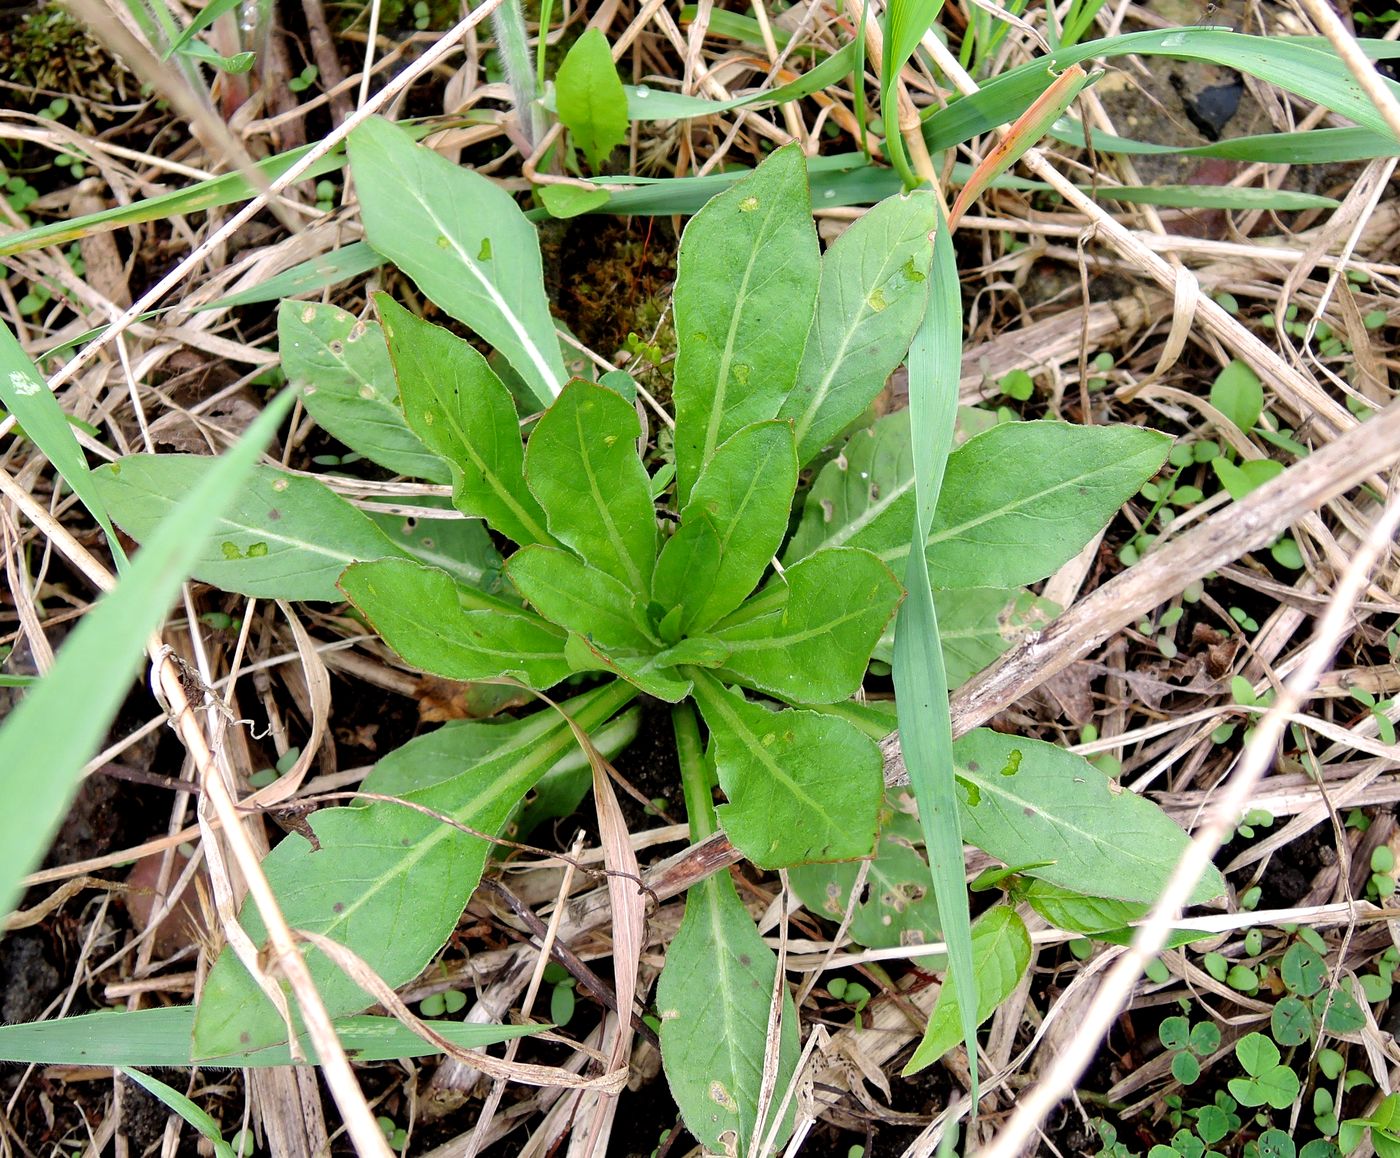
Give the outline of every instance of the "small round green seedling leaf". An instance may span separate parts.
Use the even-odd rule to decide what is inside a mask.
[[[1289,1135],[1279,1130],[1270,1129],[1263,1132],[1258,1139],[1258,1150],[1259,1158],[1295,1158],[1297,1152],[1295,1144]]]
[[[1241,432],[1248,433],[1258,421],[1263,407],[1263,389],[1259,378],[1248,365],[1235,359],[1217,375],[1210,392],[1210,404],[1222,412]]]
[[[1189,1043],[1190,1050],[1199,1057],[1205,1057],[1220,1047],[1221,1035],[1219,1028],[1213,1022],[1203,1022],[1196,1025],[1191,1029]]]
[[[1202,964],[1208,974],[1216,981],[1224,982],[1229,970],[1228,959],[1218,952],[1210,952],[1203,957]]]
[[[576,1005],[576,994],[573,985],[559,984],[552,989],[550,1003],[550,1016],[552,1021],[559,1026],[567,1025],[572,1018]]]
[[[1274,1042],[1264,1035],[1256,1032],[1246,1035],[1236,1043],[1235,1050],[1238,1060],[1248,1074],[1257,1077],[1269,1071],[1279,1064],[1280,1053]]]
[[[1278,1044],[1289,1047],[1299,1045],[1309,1040],[1312,1028],[1312,1015],[1306,1003],[1300,998],[1294,995],[1289,995],[1280,999],[1276,1004],[1271,1014],[1270,1025],[1272,1036]]]
[[[1200,1077],[1201,1069],[1199,1062],[1191,1053],[1185,1051],[1175,1054],[1172,1059],[1171,1071],[1174,1078],[1183,1085],[1191,1085]]]
[[[1301,1093],[1300,1079],[1292,1069],[1283,1065],[1279,1065],[1260,1077],[1258,1082],[1267,1104],[1276,1109],[1285,1109],[1293,1105]]]
[[[1329,1048],[1325,1048],[1318,1051],[1317,1058],[1318,1067],[1329,1081],[1336,1080],[1342,1073],[1345,1067],[1345,1059],[1338,1051]]]
[[[1299,942],[1291,946],[1285,954],[1280,969],[1283,982],[1292,992],[1302,997],[1307,997],[1317,993],[1325,982],[1327,971],[1325,962],[1319,953],[1309,945]]]
[[[1183,1016],[1174,1016],[1164,1019],[1159,1028],[1158,1035],[1162,1045],[1169,1050],[1178,1050],[1186,1048],[1189,1040],[1190,1032],[1188,1019]]]
[[[1366,1023],[1364,1014],[1353,996],[1344,989],[1339,989],[1332,994],[1332,998],[1324,1019],[1324,1027],[1329,1033],[1342,1034],[1353,1032],[1362,1028]]]
[[[1226,976],[1226,983],[1231,987],[1242,993],[1251,994],[1257,991],[1259,987],[1259,976],[1254,970],[1242,965],[1235,965],[1230,968]]]
[[[1305,1144],[1299,1154],[1299,1158],[1339,1158],[1340,1152],[1335,1144],[1324,1139],[1315,1139]]]
[[[1226,1136],[1230,1127],[1229,1117],[1219,1106],[1205,1106],[1196,1111],[1197,1123],[1196,1129],[1201,1139],[1208,1144],[1213,1144]]]

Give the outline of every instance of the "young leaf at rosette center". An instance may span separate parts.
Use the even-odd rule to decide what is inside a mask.
[[[519,592],[543,617],[571,632],[586,635],[605,648],[618,648],[634,652],[659,649],[660,643],[650,633],[636,593],[609,575],[587,565],[567,551],[534,545],[516,552],[506,564],[506,574]]]
[[[930,866],[921,851],[923,836],[910,797],[889,801],[881,811],[877,844],[866,875],[863,891],[855,906],[848,931],[855,943],[871,948],[890,948],[938,942],[942,936],[936,901],[930,883]],[[789,868],[790,883],[810,911],[838,925],[844,920],[861,867],[859,863],[822,864]]]
[[[773,418],[794,383],[811,320],[820,272],[818,243],[812,220],[805,161],[798,145],[777,149],[753,173],[707,203],[685,228],[679,251],[674,306],[677,352],[673,390],[676,412],[677,497],[682,506],[716,448],[738,429],[753,422]]]
[[[460,584],[444,571],[406,560],[382,560],[349,567],[340,578],[340,588],[383,638],[406,662],[423,670],[447,678],[467,681],[511,677],[535,688],[546,689],[568,677],[572,670],[564,655],[565,634],[534,613]]]
[[[727,873],[720,873],[689,889],[682,925],[669,946],[657,990],[662,1060],[670,1088],[688,1129],[711,1153],[744,1153],[753,1134],[762,1087],[768,1025],[777,960],[756,930]],[[778,1104],[795,1072],[799,1046],[795,1008],[785,985],[774,1106]],[[780,1147],[790,1134],[796,1099],[791,1100],[775,1141]]]
[[[340,602],[336,580],[346,566],[357,561],[401,556],[405,553],[364,514],[317,480],[291,475],[271,467],[256,466],[210,529],[192,570],[193,577],[231,592],[265,598]],[[92,482],[112,519],[142,543],[219,461],[207,455],[132,455],[92,471]]]
[[[661,549],[653,579],[653,600],[666,609],[682,607],[677,626],[681,637],[702,632],[739,606],[757,585],[784,538],[797,479],[797,463],[791,427],[786,423],[764,422],[745,427],[726,440],[706,465],[681,515],[680,528]]]
[[[882,390],[889,375],[901,364],[924,313],[932,254],[930,235],[937,221],[933,194],[925,190],[882,200],[841,235],[824,255],[814,319],[795,384],[778,415],[793,420],[800,463],[806,464],[835,436],[861,415]]]
[[[730,802],[717,808],[719,818],[732,843],[760,868],[775,868],[817,861],[847,860],[870,855],[883,791],[882,758],[878,745],[852,725],[836,717],[790,708],[774,711],[746,701],[741,693],[726,691],[719,681],[701,669],[691,669],[695,698],[708,727],[720,784]]]
[[[581,380],[572,381],[536,424],[525,453],[525,473],[528,485],[545,511],[550,531],[593,567],[613,577],[644,599],[648,597],[656,553],[657,529],[648,476],[635,448],[641,427],[635,409],[611,389]]]
[[[556,105],[560,121],[569,129],[574,144],[584,152],[594,172],[599,172],[612,149],[626,140],[629,126],[626,95],[618,75],[606,37],[597,27],[589,27],[571,46],[555,77]]]
[[[263,860],[263,868],[289,924],[331,937],[353,950],[392,987],[414,978],[441,949],[476,886],[492,845],[432,815],[389,802],[321,810],[309,819],[320,849],[298,835],[286,838]],[[563,716],[542,735],[526,733],[460,775],[408,796],[409,800],[475,830],[494,834],[536,780],[577,742]],[[279,1015],[230,949],[226,949],[210,974],[200,1001],[195,1026],[195,1052],[198,1057],[218,1057],[286,1039]],[[320,953],[312,951],[306,957],[323,1002],[333,1017],[365,1008],[372,1000],[356,983]],[[598,728],[634,695],[626,685],[612,683],[567,703],[563,708],[584,731]],[[241,925],[257,943],[266,935],[254,903],[241,910]]]
[[[494,182],[415,143],[403,129],[376,117],[358,126],[350,136],[348,153],[368,241],[374,249],[396,263],[438,307],[469,326],[507,359],[542,405],[548,405],[567,377],[544,289],[538,234],[508,193]]]
[[[375,296],[402,397],[405,419],[426,445],[451,464],[454,506],[464,514],[485,519],[495,530],[521,545],[553,542],[545,527],[544,513],[526,486],[523,473],[524,452],[517,412],[507,389],[480,354],[469,343],[413,314],[381,292]]]
[[[1046,863],[1027,874],[1074,892],[1132,902],[1155,902],[1189,843],[1187,834],[1155,804],[1116,783],[1088,761],[1053,744],[977,729],[955,742],[953,755],[960,784],[962,829],[966,840],[1008,864]],[[1205,903],[1223,894],[1226,886],[1218,870],[1210,868],[1191,895],[1191,903]]]
[[[844,549],[819,552],[794,565],[708,633],[731,649],[720,673],[728,679],[787,700],[816,704],[830,703],[850,697],[861,684],[871,652],[902,597],[903,589],[889,569],[867,551]]]
[[[571,633],[566,644],[565,652],[574,671],[606,671],[615,674],[646,694],[669,703],[678,703],[687,697],[692,689],[691,682],[662,661],[662,656],[657,654],[629,654],[616,650],[606,650],[584,636]]]
[[[383,336],[378,324],[362,322],[353,315],[330,304],[283,301],[278,310],[279,351],[289,383],[300,390],[305,407],[319,425],[351,449],[394,472],[439,483],[451,481],[448,463],[429,449],[409,427],[398,404],[398,393]]]
[[[976,1021],[980,1025],[1014,991],[1030,961],[1032,948],[1030,938],[1024,924],[1014,910],[1006,906],[997,906],[983,914],[972,926],[972,943],[978,990]],[[922,1040],[902,1072],[902,1077],[917,1073],[939,1059],[963,1039],[957,989],[951,974],[946,977]]]

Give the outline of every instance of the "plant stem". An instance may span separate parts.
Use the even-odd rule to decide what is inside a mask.
[[[718,824],[713,802],[708,769],[705,760],[695,710],[689,702],[683,702],[672,707],[672,720],[692,843],[698,843],[718,831]]]

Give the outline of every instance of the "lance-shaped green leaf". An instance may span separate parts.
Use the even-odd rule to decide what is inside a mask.
[[[1030,875],[1074,892],[1125,901],[1152,902],[1158,897],[1190,840],[1185,832],[1155,804],[1124,788],[1080,756],[1044,742],[977,729],[954,744],[964,838],[1007,864],[1046,863],[1026,871]],[[1224,880],[1216,869],[1210,867],[1192,894],[1191,903],[1204,903],[1224,893]]]
[[[453,486],[453,504],[466,515],[483,518],[495,529],[520,545],[550,541],[542,510],[526,486],[523,474],[524,453],[516,408],[507,389],[481,355],[470,344],[443,329],[417,317],[382,293],[374,296],[383,324],[407,422],[427,446],[450,464]]]
[[[656,552],[657,530],[649,480],[634,447],[641,430],[635,409],[615,392],[597,384],[575,379],[539,420],[530,438],[525,457],[525,473],[530,488],[545,511],[552,534],[577,552],[588,564],[620,581],[641,597],[648,596]]]
[[[715,768],[729,803],[718,807],[719,819],[735,847],[760,868],[775,868],[817,861],[856,859],[871,853],[883,791],[882,758],[878,745],[851,724],[839,718],[796,709],[771,710],[745,700],[742,693],[727,691],[717,679],[700,669],[691,669],[695,698],[708,727]]]
[[[940,633],[949,687],[956,688],[1034,631],[1043,628],[1061,609],[1058,605],[1023,588],[1010,590],[994,588],[957,587],[939,590],[937,597]],[[894,632],[891,626],[883,634],[873,653],[873,658],[888,662],[892,661]]]
[[[1003,905],[987,910],[972,925],[972,950],[977,979],[976,1023],[981,1025],[1015,989],[1030,962],[1032,947],[1028,932],[1014,909]],[[963,1039],[957,983],[950,974],[945,980],[922,1040],[902,1072],[904,1076],[917,1073],[939,1059]]]
[[[824,256],[815,316],[794,387],[778,414],[793,421],[800,463],[808,463],[827,443],[863,413],[904,358],[927,303],[927,277],[932,258],[930,235],[936,220],[932,192],[922,191],[881,201],[841,235]]]
[[[704,468],[681,515],[680,528],[662,548],[653,579],[653,600],[665,609],[682,608],[674,623],[681,637],[701,632],[738,607],[756,586],[782,542],[797,481],[797,463],[791,429],[787,423],[769,422],[748,425],[724,442]]]
[[[566,654],[574,671],[604,671],[613,673],[647,694],[669,703],[678,703],[691,693],[691,682],[666,663],[661,655],[628,653],[617,649],[605,650],[595,642],[581,635],[571,633],[566,644]]]
[[[428,449],[407,423],[398,401],[398,388],[379,324],[362,322],[353,315],[330,304],[283,301],[278,312],[279,350],[284,371],[291,385],[300,390],[305,407],[319,425],[351,449],[393,472],[442,484],[452,479],[448,465],[439,455]]]
[[[548,688],[566,678],[572,671],[564,655],[564,633],[535,614],[460,583],[441,570],[407,560],[387,559],[349,567],[340,578],[340,589],[366,617],[385,641],[409,664],[445,678],[470,681],[510,676],[534,688]]]
[[[709,633],[731,649],[721,672],[735,681],[788,700],[817,704],[845,699],[859,688],[872,650],[900,600],[903,589],[888,568],[867,552],[844,549],[818,552],[792,567]]]
[[[388,802],[361,807],[321,809],[308,820],[320,846],[317,850],[302,836],[288,836],[263,860],[263,867],[289,925],[331,937],[353,950],[390,985],[397,987],[414,978],[441,948],[452,931],[483,870],[492,843],[424,812]],[[561,715],[549,731],[504,748],[457,777],[410,795],[407,799],[479,832],[494,834],[538,777],[576,742]],[[195,1052],[198,1057],[218,1057],[285,1040],[283,1025],[275,1010],[231,950],[225,950],[208,977],[195,1021]],[[372,999],[320,953],[307,951],[308,964],[327,1010],[334,1016],[364,1009]],[[624,684],[612,683],[569,702],[564,709],[583,730],[595,729],[623,707],[634,692]],[[253,903],[241,910],[240,922],[256,943],[266,932]]]
[[[402,129],[377,117],[358,126],[350,136],[349,160],[369,244],[410,276],[428,298],[470,328],[504,355],[543,406],[557,395],[567,377],[544,290],[538,236],[510,195],[497,184],[420,146]]]
[[[600,29],[590,26],[571,46],[555,77],[555,102],[560,121],[569,129],[574,144],[584,152],[592,169],[597,173],[613,148],[625,141],[628,133],[627,99],[606,38]]]
[[[369,509],[366,513],[403,551],[422,562],[446,571],[461,582],[491,593],[499,592],[502,583],[501,572],[503,561],[482,519],[454,517],[432,518],[423,515],[381,514]],[[434,496],[418,496],[414,505],[450,509],[450,501]]]
[[[506,574],[519,592],[543,617],[571,632],[587,636],[605,648],[618,648],[633,652],[657,648],[659,642],[650,635],[636,592],[611,576],[580,561],[576,556],[557,548],[530,546],[515,553],[506,565]]]
[[[257,467],[239,488],[205,537],[192,573],[197,579],[239,594],[278,599],[340,601],[336,580],[345,567],[357,561],[402,556],[403,552],[366,515],[319,482],[268,467]],[[205,455],[132,455],[93,471],[94,485],[114,520],[138,541],[144,542],[179,503],[215,466],[216,460]]]
[[[916,816],[888,802],[879,815],[879,838],[847,931],[856,943],[871,948],[888,948],[934,943],[942,938],[936,900],[930,887],[930,867],[921,852],[923,839]],[[844,920],[862,865],[858,863],[790,867],[789,882],[809,910],[838,925]],[[912,800],[906,796],[907,805],[912,811]]]
[[[1162,464],[1171,440],[1157,432],[1129,426],[1081,427],[1058,421],[1003,423],[973,437],[950,454],[928,542],[927,559],[931,579],[936,587],[1015,587],[1042,580],[1079,551]],[[906,416],[901,412],[879,420],[872,433],[853,436],[846,455],[825,467],[807,501],[791,557],[821,546],[859,546],[871,551],[898,571],[907,557],[914,507]]]
[[[805,164],[800,148],[794,145],[777,150],[750,175],[707,203],[684,230],[678,258],[674,305],[677,352],[674,383],[678,500],[683,504],[714,450],[741,426],[774,417],[795,380],[805,337],[810,326],[821,263],[811,216]]]
[[[1086,935],[1092,935],[1127,928],[1131,923],[1146,916],[1151,906],[1144,902],[1135,903],[1088,895],[1054,885],[1039,879],[1025,879],[1015,886],[1013,896],[1027,903],[1048,922],[1058,928]]]
[[[768,1026],[777,960],[754,926],[727,873],[720,873],[689,889],[683,923],[669,947],[657,991],[662,1059],[670,1089],[687,1127],[708,1151],[719,1153],[744,1153],[754,1130],[761,1093]],[[785,986],[774,1105],[794,1075],[799,1049],[795,1009]],[[790,1133],[795,1103],[792,1099],[775,1140],[780,1147]]]

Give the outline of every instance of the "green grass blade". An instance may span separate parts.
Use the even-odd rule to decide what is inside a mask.
[[[962,313],[958,277],[947,221],[941,209],[936,232],[928,311],[909,353],[910,415],[917,511],[905,584],[908,592],[897,621],[893,668],[901,743],[918,807],[952,975],[963,995],[977,992],[953,758],[947,680],[923,544],[927,539],[952,442],[961,362]],[[978,1098],[975,998],[960,1005],[962,1037],[968,1051],[974,1112]]]
[[[1394,137],[1325,40],[1311,37],[1262,37],[1211,29],[1184,29],[1173,32],[1149,31],[1101,39],[1056,53],[1053,59],[1056,69],[1091,60],[1105,60],[1129,54],[1204,61],[1253,75],[1291,93],[1333,110],[1390,141]],[[949,148],[1015,119],[1030,105],[1045,87],[1045,57],[1004,73],[984,85],[979,92],[956,100],[927,117],[923,133],[931,153]],[[1400,57],[1400,45],[1370,39],[1357,42],[1371,60]],[[1400,85],[1385,79],[1394,92],[1400,95]]]
[[[1129,155],[1152,155],[1216,157],[1253,163],[1284,164],[1319,164],[1342,163],[1391,155],[1396,151],[1394,142],[1382,134],[1361,127],[1342,127],[1238,137],[1200,146],[1172,146],[1120,137],[1095,129],[1090,130],[1094,150]],[[1084,126],[1078,121],[1062,120],[1051,129],[1051,135],[1069,146],[1083,146]]]
[[[909,167],[898,125],[897,87],[902,69],[942,8],[943,0],[890,0],[885,9],[883,24],[884,55],[881,64],[881,114],[884,119],[886,152],[894,168],[900,175],[906,188],[912,189],[919,183]]]
[[[39,861],[66,809],[85,761],[96,749],[127,692],[147,636],[159,626],[205,539],[204,530],[248,473],[292,403],[292,395],[286,392],[265,409],[241,441],[222,458],[159,526],[114,589],[86,615],[59,652],[52,671],[22,700],[0,732],[0,792],[11,803],[0,816],[0,912],[10,912],[21,892],[21,878]]]
[[[217,1124],[210,1114],[177,1090],[162,1081],[136,1070],[122,1069],[120,1071],[166,1105],[212,1144],[216,1158],[234,1158],[233,1148],[224,1140]]]
[[[0,400],[83,503],[105,532],[118,565],[125,564],[125,555],[92,480],[86,458],[74,435],[66,414],[38,371],[8,327],[0,323]]]

